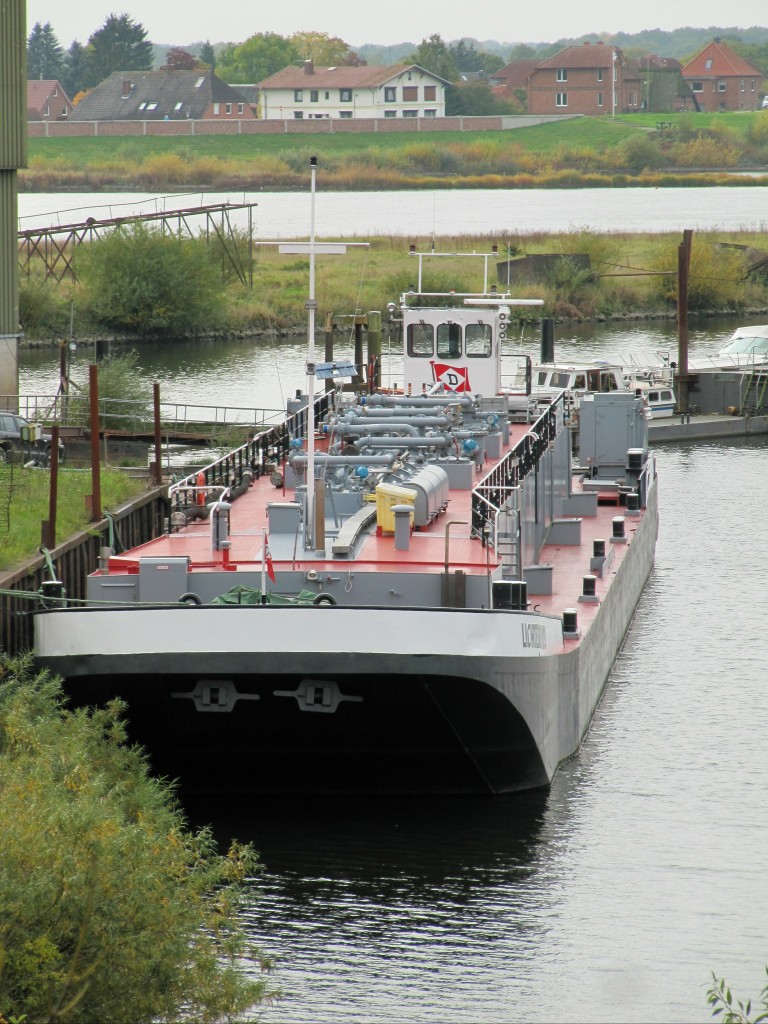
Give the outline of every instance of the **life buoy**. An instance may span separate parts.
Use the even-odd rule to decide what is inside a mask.
[[[313,603],[316,606],[320,606],[324,605],[331,606],[335,606],[337,602],[332,595],[325,593],[321,593],[314,598]]]
[[[202,606],[202,599],[196,594],[192,592],[188,592],[179,597],[179,603],[194,606]]]
[[[201,472],[197,474],[196,481],[197,490],[195,496],[196,503],[202,507],[205,503],[206,493],[202,489],[205,485],[205,475]]]

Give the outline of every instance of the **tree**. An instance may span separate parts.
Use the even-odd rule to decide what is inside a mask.
[[[87,52],[84,46],[75,39],[65,54],[61,78],[62,85],[72,101],[83,90],[87,72]]]
[[[345,41],[338,37],[332,37],[322,32],[297,32],[290,36],[290,40],[297,52],[300,59],[310,59],[318,65],[330,66],[345,65],[355,65],[360,62],[357,56]]]
[[[216,70],[216,58],[215,51],[210,41],[207,41],[202,44],[200,51],[200,61],[212,70]]]
[[[61,80],[64,62],[64,51],[57,38],[49,22],[44,25],[36,22],[27,40],[27,76],[29,80]]]
[[[497,54],[492,54],[482,50],[476,50],[473,42],[468,45],[463,39],[449,45],[449,51],[459,72],[471,71],[469,72],[484,71],[489,75],[503,67],[506,62]]]
[[[169,71],[185,71],[202,69],[205,66],[199,58],[180,47],[171,47],[166,54],[166,63],[161,66],[160,70]]]
[[[424,39],[414,53],[404,62],[416,64],[435,75],[454,83],[460,75],[449,49],[439,34],[433,34],[428,39]]]
[[[221,52],[216,73],[226,81],[232,83],[257,83],[298,60],[300,55],[292,41],[275,33],[267,32],[253,35],[239,45],[229,45]]]
[[[100,326],[144,336],[184,336],[221,324],[223,299],[217,275],[203,240],[177,237],[137,224],[114,232],[81,248],[78,255],[78,275],[83,287],[85,303],[89,313]]]
[[[504,99],[491,92],[487,84],[483,82],[477,82],[446,90],[446,114],[450,116],[460,115],[471,116],[486,116],[510,114],[519,112],[518,103],[510,99]]]
[[[86,88],[91,88],[107,78],[114,72],[151,69],[153,65],[153,48],[151,43],[147,41],[147,32],[141,24],[136,22],[127,14],[116,15],[111,13],[106,19],[102,27],[90,36],[87,47],[87,76],[84,84]]]
[[[190,832],[168,784],[151,776],[142,750],[127,745],[120,701],[99,709],[67,710],[60,684],[45,673],[34,676],[28,661],[0,659],[0,906],[0,1018],[50,1022],[221,1020],[243,1015],[266,997],[264,980],[246,976],[242,959],[264,965],[260,953],[251,947],[236,917],[243,882],[257,868],[253,849],[234,843],[225,857],[218,854],[209,830]]]
[[[722,1024],[758,1024],[768,1021],[768,982],[761,991],[761,1006],[756,1008],[756,1013],[752,1017],[752,1005],[749,999],[746,1004],[740,1000],[734,1000],[730,987],[723,978],[718,979],[713,971],[712,976],[712,984],[707,992],[707,1002],[712,1008],[712,1016],[718,1016],[723,1013],[721,1020]],[[765,972],[768,976],[768,966]]]

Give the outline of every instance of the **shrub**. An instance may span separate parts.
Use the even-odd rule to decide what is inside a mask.
[[[244,1014],[267,996],[264,979],[246,975],[243,960],[260,967],[264,962],[235,919],[242,885],[257,866],[252,849],[234,843],[226,856],[218,855],[209,830],[190,832],[167,784],[150,777],[143,752],[127,745],[119,701],[101,709],[66,710],[60,685],[44,673],[33,678],[28,662],[0,660],[0,852],[0,1017],[68,1022],[218,1020]]]
[[[633,135],[622,141],[617,148],[618,161],[619,165],[628,167],[636,173],[649,169],[653,170],[664,166],[667,161],[664,155],[654,141],[646,135]]]
[[[143,336],[186,336],[215,325],[222,321],[222,299],[217,275],[203,241],[168,235],[157,229],[138,224],[125,229],[119,228],[107,236],[83,246],[78,254],[78,270],[88,310],[95,322],[106,328]]]
[[[707,235],[698,235],[692,247],[688,287],[688,308],[692,311],[719,310],[733,310],[741,308],[744,304],[746,295],[746,285],[744,279],[745,268],[742,256],[737,251],[720,248]],[[651,291],[655,297],[669,303],[677,301],[677,249],[671,246],[655,250],[646,268],[664,276],[652,277]]]
[[[68,325],[68,305],[60,287],[51,279],[46,279],[42,271],[21,278],[19,285],[19,319],[22,330],[29,336],[40,337],[53,337],[64,332]]]

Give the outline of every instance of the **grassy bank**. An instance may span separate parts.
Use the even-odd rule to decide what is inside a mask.
[[[645,114],[573,119],[505,131],[314,135],[296,135],[29,139],[29,167],[18,175],[21,190],[33,191],[178,188],[267,190],[304,188],[309,155],[317,155],[322,162],[325,188],[353,190],[434,188],[587,187],[592,186],[730,184],[729,170],[768,167],[768,111],[715,114],[664,114],[672,127],[657,131],[657,114]],[[767,183],[760,179],[738,179],[738,185]]]
[[[543,315],[572,320],[675,315],[678,234],[653,235],[618,233],[599,234],[581,230],[552,234],[519,234],[407,238],[375,236],[367,249],[351,249],[345,258],[316,258],[316,292],[319,303],[317,329],[323,330],[325,315],[382,310],[416,283],[417,263],[406,255],[409,241],[420,250],[459,253],[490,252],[492,244],[498,246],[498,260],[537,253],[589,256],[591,268],[586,271],[567,258],[547,276],[511,287],[512,296],[544,299]],[[272,245],[254,249],[253,290],[222,278],[222,266],[212,253],[209,274],[218,281],[222,300],[216,304],[216,317],[207,323],[205,333],[291,333],[305,330],[309,263],[307,258],[280,255]],[[741,246],[768,249],[767,232],[711,233],[694,234],[689,303],[691,313],[735,314],[768,309],[768,278],[747,276],[748,266]],[[106,277],[95,293],[89,281],[46,283],[39,267],[21,286],[21,320],[27,339],[49,341],[68,336],[71,318],[77,337],[120,336],[113,326],[98,318]],[[479,291],[482,287],[482,262],[455,257],[424,261],[423,291]],[[157,276],[143,256],[119,272],[130,282],[129,295],[142,290],[142,274],[150,274],[147,290]],[[166,338],[168,331],[145,332],[152,341]],[[493,282],[496,259],[489,261]],[[121,256],[128,256],[124,245],[120,245]],[[241,238],[245,258],[248,248]],[[193,244],[204,246],[202,238]]]
[[[4,496],[0,518],[0,571],[14,568],[32,556],[40,543],[42,521],[49,518],[49,498],[50,476],[48,471],[40,469],[26,469],[21,464],[4,464],[0,465],[0,492]],[[85,502],[86,495],[91,493],[91,476],[89,471],[64,469],[60,471],[57,504],[57,542],[87,527],[89,520]],[[120,472],[101,470],[101,496],[104,509],[113,509],[142,491],[142,484]]]

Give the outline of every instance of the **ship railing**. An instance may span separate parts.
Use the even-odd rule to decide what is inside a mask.
[[[307,419],[307,406],[300,409],[284,418],[280,423],[254,431],[254,435],[245,443],[192,472],[170,486],[169,493],[172,510],[183,511],[189,503],[190,496],[227,489],[232,493],[242,487],[246,478],[257,479],[266,473],[279,473],[280,468],[295,449],[295,443],[306,441]],[[334,392],[326,392],[315,398],[315,423],[319,422],[334,407]]]
[[[504,507],[509,497],[536,465],[562,428],[564,421],[564,393],[561,392],[543,412],[517,444],[476,485],[472,494],[472,533],[482,539],[486,524],[493,526],[494,518]]]

